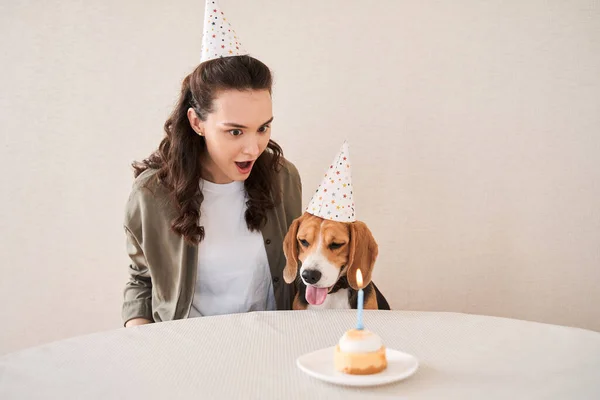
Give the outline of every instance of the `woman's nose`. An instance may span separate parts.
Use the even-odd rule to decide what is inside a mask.
[[[243,153],[253,157],[258,157],[260,149],[259,142],[258,138],[250,138],[245,144],[243,151]]]

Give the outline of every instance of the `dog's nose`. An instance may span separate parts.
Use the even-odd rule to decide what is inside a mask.
[[[302,277],[305,281],[306,282],[310,284],[316,284],[320,279],[322,275],[320,271],[312,269],[313,270],[304,270],[302,273]]]

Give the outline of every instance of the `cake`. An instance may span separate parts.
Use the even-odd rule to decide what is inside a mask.
[[[368,375],[378,373],[387,368],[386,350],[382,343],[381,338],[373,332],[363,329],[350,329],[341,337],[335,348],[334,363],[336,370],[347,374],[358,375]]]

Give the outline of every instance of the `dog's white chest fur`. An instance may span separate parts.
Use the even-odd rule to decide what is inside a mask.
[[[308,310],[329,309],[351,309],[348,299],[348,289],[339,289],[336,293],[328,294],[324,302],[320,305],[313,305],[309,304],[307,308]]]

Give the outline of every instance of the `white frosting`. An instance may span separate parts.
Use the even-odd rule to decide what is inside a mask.
[[[378,350],[382,347],[382,341],[380,337],[374,333],[367,330],[357,331],[359,330],[352,330],[347,332],[340,338],[339,342],[340,350],[347,353],[361,353],[374,352]]]

